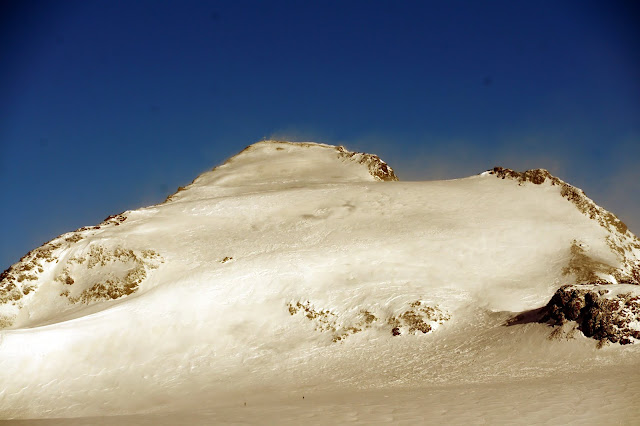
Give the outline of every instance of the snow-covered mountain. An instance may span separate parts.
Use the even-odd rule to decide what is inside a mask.
[[[638,367],[640,345],[619,345],[640,341],[640,241],[611,213],[598,206],[580,190],[540,169],[521,173],[499,167],[465,179],[429,182],[399,182],[391,168],[376,156],[321,144],[266,141],[254,144],[169,197],[163,204],[110,216],[103,223],[68,233],[34,249],[0,276],[0,417],[49,417],[127,414],[191,409],[202,396],[225,405],[267,389],[272,394],[357,389],[423,388],[427,384],[494,383],[498,380],[546,377],[610,365]]]

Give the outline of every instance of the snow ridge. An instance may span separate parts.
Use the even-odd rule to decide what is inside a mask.
[[[50,314],[75,304],[88,305],[126,297],[138,291],[148,276],[164,259],[149,246],[128,247],[125,239],[113,244],[105,244],[99,237],[105,230],[117,227],[128,227],[128,218],[134,211],[110,216],[97,226],[84,227],[56,238],[24,256],[0,275],[0,328],[11,327],[24,306],[31,304],[35,293],[42,288],[55,300]],[[332,178],[335,168],[339,170],[338,179],[362,179],[366,175],[372,182],[397,181],[394,170],[376,155],[350,151],[343,147],[306,142],[264,141],[249,146],[219,166],[195,179],[187,188],[181,188],[167,200],[172,200],[186,189],[205,190],[225,185],[237,175],[239,166],[254,165],[294,168],[292,174],[285,175],[286,179],[297,179],[320,161],[321,167],[308,173],[316,173],[317,182]],[[582,214],[597,222],[607,232],[606,243],[619,261],[614,264],[591,258],[582,241],[574,240],[570,248],[570,259],[563,271],[565,276],[575,276],[575,283],[625,283],[640,284],[640,242],[615,215],[598,206],[580,190],[553,176],[545,168],[519,172],[497,166],[484,174],[515,181],[519,184],[550,185],[559,188],[560,195],[574,204]],[[241,173],[240,183],[261,168],[250,168],[248,172]],[[282,175],[273,177],[277,186]],[[39,307],[40,316],[45,317],[44,308]],[[78,280],[78,276],[92,277],[88,280]],[[339,172],[342,166],[354,168]],[[198,202],[210,203],[204,199]]]
[[[60,313],[73,310],[75,305],[89,305],[121,298],[137,292],[152,270],[156,269],[165,259],[152,249],[133,250],[124,245],[101,240],[100,235],[103,231],[122,225],[127,219],[125,212],[105,218],[99,225],[84,227],[57,237],[24,255],[19,261],[0,274],[0,329],[12,327],[20,315],[28,319],[45,320]],[[34,300],[36,293],[46,294],[45,299]]]
[[[550,185],[560,187],[560,195],[572,203],[584,215],[595,221],[602,227],[608,231],[607,244],[620,260],[622,268],[614,270],[613,280],[604,280],[615,284],[619,282],[640,284],[640,241],[619,218],[612,213],[599,206],[580,189],[571,185],[552,175],[545,169],[533,169],[522,172],[515,171],[511,169],[500,167],[495,167],[482,175],[494,175],[498,178],[515,180],[520,185],[531,183],[537,185],[541,185],[548,181]],[[583,254],[579,246],[574,244],[571,251],[578,256]]]
[[[345,147],[309,142],[293,142],[274,140],[265,140],[251,145],[213,169],[200,175],[189,185],[178,188],[177,192],[166,198],[165,203],[185,198],[184,190],[188,190],[190,197],[198,197],[195,193],[211,195],[212,191],[219,195],[238,195],[240,191],[264,191],[269,187],[274,189],[288,186],[352,182],[395,181],[399,180],[391,167],[376,155],[349,151]]]
[[[285,147],[292,148],[315,148],[320,147],[335,151],[340,159],[365,165],[368,169],[370,174],[377,180],[382,181],[399,181],[392,168],[377,155],[347,150],[343,145],[335,146],[326,144],[311,142],[294,142],[279,140],[266,140],[251,145],[247,147],[238,154],[225,162],[224,164],[230,163],[243,154],[265,145],[275,146],[277,151]]]
[[[455,385],[450,395],[458,395],[462,385],[477,382],[497,384],[528,378],[575,378],[573,372],[608,374],[612,365],[623,379],[621,389],[634,389],[640,358],[640,291],[638,240],[615,218],[584,195],[542,169],[520,172],[497,168],[481,176],[434,182],[385,182],[398,177],[379,157],[322,144],[265,141],[253,145],[223,164],[200,175],[187,189],[175,194],[169,202],[109,217],[103,223],[62,235],[30,253],[2,274],[0,285],[0,355],[0,418],[48,418],[164,412],[198,406],[214,413],[217,402],[245,410],[244,398],[279,391],[300,400],[310,390],[343,391],[358,395],[357,389],[412,389],[415,394],[438,382]],[[616,343],[596,354],[597,342],[584,336]],[[548,389],[542,379],[531,394]],[[568,328],[572,340],[559,339]]]

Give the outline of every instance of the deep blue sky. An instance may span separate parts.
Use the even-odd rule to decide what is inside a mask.
[[[377,153],[394,167],[402,180],[465,177],[497,165],[519,169],[542,167],[586,191],[595,201],[617,214],[640,234],[640,42],[638,6],[622,1],[432,1],[209,2],[181,1],[4,1],[0,5],[0,181],[3,202],[0,212],[0,271],[29,250],[62,233],[98,222],[108,215],[162,201],[169,193],[253,142],[270,137],[346,144],[348,148]]]

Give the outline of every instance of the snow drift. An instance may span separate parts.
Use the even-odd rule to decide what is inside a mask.
[[[432,383],[493,382],[496,378],[543,377],[611,363],[638,366],[639,357],[636,342],[637,309],[624,312],[630,332],[612,339],[606,359],[595,355],[596,342],[585,337],[583,325],[564,346],[546,339],[554,329],[535,321],[512,321],[517,314],[542,308],[562,286],[598,285],[615,294],[636,294],[634,284],[640,284],[640,242],[615,215],[598,206],[581,191],[540,169],[521,173],[500,167],[465,179],[429,182],[398,182],[393,170],[376,156],[323,144],[265,141],[253,145],[169,197],[165,203],[112,216],[100,224],[67,233],[34,250],[2,274],[0,285],[0,414],[5,417],[52,417],[139,413],[183,409],[198,395],[222,404],[256,391],[289,392],[300,390],[407,387]],[[562,322],[582,321],[584,316],[564,315]]]

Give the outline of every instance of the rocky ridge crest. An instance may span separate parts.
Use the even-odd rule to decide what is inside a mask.
[[[170,195],[166,198],[165,202],[170,202],[177,199],[176,195],[186,190],[190,189],[199,181],[200,177],[238,162],[246,155],[267,147],[273,149],[277,155],[278,151],[286,152],[287,148],[307,149],[310,148],[321,148],[336,154],[337,165],[340,162],[361,164],[366,167],[370,175],[377,181],[399,181],[391,167],[377,155],[359,152],[350,151],[343,146],[339,146],[310,142],[292,142],[280,140],[265,140],[248,146],[237,154],[229,158],[225,162],[193,180],[189,185],[179,187],[176,192]]]
[[[27,253],[16,263],[0,274],[0,329],[12,326],[19,312],[43,285],[56,290],[67,306],[78,304],[90,305],[98,302],[112,300],[127,296],[136,292],[151,270],[156,269],[163,260],[159,254],[152,250],[135,251],[121,246],[110,247],[90,241],[102,228],[119,226],[128,219],[124,212],[108,217],[98,225],[82,228],[62,235]],[[96,280],[89,282],[81,282],[77,277],[86,275],[88,270],[99,271],[105,268]],[[115,264],[119,272],[115,273],[111,270]]]
[[[502,179],[508,179],[516,181],[520,186],[529,183],[536,185],[548,184],[558,187],[561,196],[573,204],[584,215],[595,222],[608,231],[607,245],[620,261],[621,267],[617,268],[605,265],[595,260],[590,261],[587,255],[579,242],[575,241],[571,248],[571,258],[568,272],[575,273],[579,282],[590,283],[599,282],[616,284],[623,283],[640,284],[640,241],[628,228],[623,222],[612,213],[599,206],[580,189],[575,187],[552,175],[545,169],[534,169],[521,172],[501,167],[496,167],[484,173]]]

